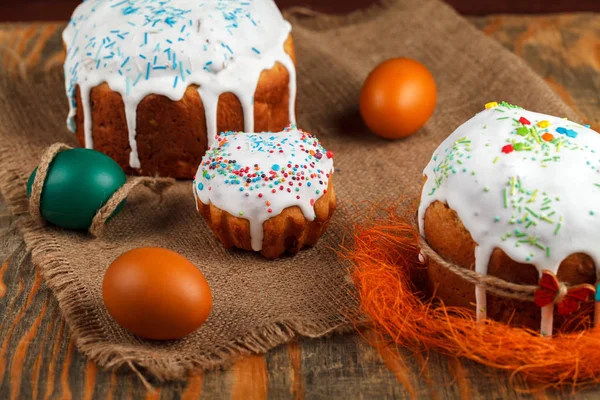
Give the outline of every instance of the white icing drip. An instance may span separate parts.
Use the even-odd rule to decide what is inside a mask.
[[[254,131],[254,96],[261,72],[271,68],[278,62],[285,66],[290,76],[289,93],[289,121],[295,123],[296,74],[294,65],[284,46],[292,27],[284,20],[273,0],[89,0],[78,6],[62,36],[67,48],[67,58],[64,65],[66,86],[70,106],[67,124],[72,131],[76,112],[75,89],[80,86],[85,117],[84,132],[87,147],[93,147],[89,90],[104,82],[123,97],[131,147],[130,164],[132,168],[140,168],[135,135],[137,105],[148,94],[163,95],[174,101],[181,100],[187,87],[192,84],[198,85],[205,110],[209,144],[213,143],[217,130],[217,110],[219,95],[230,91],[237,96],[243,108],[245,131]]]
[[[83,123],[84,125],[84,129],[85,147],[89,149],[93,149],[93,139],[91,127],[92,123],[91,111],[90,96],[91,88],[87,85],[80,86],[81,100],[83,107],[84,119]]]
[[[488,263],[494,248],[487,246],[478,245],[475,249],[475,271],[481,274],[486,275],[488,271]],[[486,319],[487,313],[487,301],[485,288],[476,284],[475,292],[476,298],[476,316],[478,321],[482,321]]]
[[[600,135],[587,127],[560,118],[503,105],[481,112],[455,130],[437,149],[424,171],[427,180],[424,186],[419,207],[419,226],[421,235],[426,236],[423,229],[425,210],[435,201],[443,202],[456,212],[477,245],[475,254],[477,272],[485,274],[491,253],[496,248],[501,249],[515,261],[534,265],[539,271],[548,270],[556,274],[561,262],[570,255],[576,253],[587,253],[594,261],[598,275],[600,264],[600,248],[597,244],[600,232]],[[479,288],[476,291],[478,318],[485,318],[485,291]],[[541,136],[547,132],[555,138],[549,143]],[[545,311],[543,324],[545,329],[551,324]],[[518,122],[522,116],[532,124]]]
[[[124,103],[125,105],[125,112],[128,131],[128,136],[130,148],[131,150],[129,163],[132,168],[140,168],[140,162],[138,152],[136,137],[137,111],[138,101],[133,101],[127,98]]]
[[[314,204],[326,191],[329,180],[333,171],[333,161],[331,153],[326,152],[315,137],[291,127],[282,132],[276,133],[263,132],[258,134],[229,132],[219,135],[214,145],[207,151],[198,170],[194,184],[194,193],[203,204],[211,204],[234,216],[247,219],[250,224],[252,250],[258,251],[262,249],[264,221],[280,214],[287,207],[298,206],[307,220],[313,221],[315,217]],[[227,163],[235,159],[235,163]],[[258,176],[248,176],[254,173]]]
[[[542,336],[552,337],[553,329],[553,318],[554,304],[551,303],[541,308],[541,313],[540,332]]]

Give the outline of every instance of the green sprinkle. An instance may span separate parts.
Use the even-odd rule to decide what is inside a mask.
[[[546,256],[549,257],[550,257],[550,248],[548,245],[545,249],[546,253]]]
[[[489,189],[486,185],[483,190],[485,191],[483,192],[489,192]]]
[[[511,195],[514,195],[515,193],[515,186],[516,178],[513,176],[511,180]]]
[[[493,163],[496,164],[499,159],[498,155],[494,160]]]
[[[537,214],[529,208],[527,207],[525,207],[525,211],[526,210],[535,217],[538,218],[539,218],[538,214]]]
[[[516,133],[521,136],[527,136],[529,133],[529,129],[523,126],[517,129]]]
[[[244,215],[244,213],[245,212],[241,211],[239,213],[240,216]]]
[[[560,223],[559,222],[554,232],[554,235],[557,235],[560,229],[562,224]]]
[[[505,209],[508,208],[508,201],[507,194],[507,190],[508,189],[504,188],[504,207]]]
[[[501,117],[497,118],[497,120],[504,120],[510,118],[508,117]]]

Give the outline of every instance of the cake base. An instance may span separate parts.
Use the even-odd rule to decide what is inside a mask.
[[[299,207],[295,206],[286,208],[279,214],[263,223],[264,236],[260,252],[266,259],[275,259],[287,253],[296,255],[303,247],[315,245],[328,226],[329,221],[336,209],[336,198],[331,178],[326,191],[314,204],[316,218],[312,221],[307,220]],[[204,204],[198,198],[197,202],[199,212],[222,244],[226,249],[235,248],[252,251],[250,225],[247,219],[236,217],[227,212],[220,209],[212,204]]]
[[[462,223],[456,212],[443,203],[436,201],[431,204],[424,214],[424,229],[428,244],[444,259],[465,268],[474,269],[476,244]],[[475,285],[465,281],[433,260],[427,260],[427,273],[428,281],[427,292],[443,301],[446,306],[466,307],[475,310]],[[540,329],[541,309],[533,303],[498,297],[487,293],[487,316],[492,319],[513,325],[526,327],[536,330]],[[515,262],[500,249],[495,249],[489,261],[488,274],[510,282],[526,285],[537,285],[539,278],[537,269],[532,265]],[[557,274],[559,280],[569,285],[588,283],[593,285],[596,281],[595,265],[587,254],[576,253],[569,256],[561,264]],[[568,330],[571,324],[566,321],[576,322],[592,316],[590,307],[584,307],[566,318],[554,313],[554,329]]]

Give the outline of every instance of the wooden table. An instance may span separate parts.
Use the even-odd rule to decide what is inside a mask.
[[[508,374],[484,368],[471,362],[445,358],[433,352],[415,357],[394,346],[378,351],[357,334],[340,335],[318,340],[304,339],[282,346],[265,355],[257,355],[241,360],[227,371],[214,371],[189,377],[186,381],[162,384],[152,381],[156,390],[147,390],[138,378],[128,371],[108,372],[100,370],[77,351],[52,295],[31,263],[20,236],[11,225],[11,218],[0,200],[0,260],[5,260],[0,266],[0,399],[54,398],[97,399],[101,398],[166,399],[226,398],[241,399],[286,398],[301,399],[444,398],[563,398],[569,392],[543,391],[530,395],[522,394],[510,387]],[[600,130],[600,14],[570,14],[532,17],[522,16],[494,16],[470,19],[475,25],[526,60],[566,102],[580,114],[582,120]],[[9,34],[16,49],[33,35],[28,27],[20,27],[10,33],[0,30],[0,38]],[[62,25],[47,25],[41,34],[51,39]],[[582,398],[599,398],[599,388],[579,393]],[[520,390],[531,388],[524,382],[517,381],[513,384]],[[363,337],[374,339],[372,332],[363,331]],[[46,65],[53,65],[61,60],[45,60]]]

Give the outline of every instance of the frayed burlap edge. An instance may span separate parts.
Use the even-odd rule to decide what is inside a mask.
[[[62,256],[59,246],[46,231],[55,228],[39,227],[28,213],[28,202],[24,177],[13,169],[0,171],[0,191],[4,197],[11,213],[17,216],[16,223],[23,235],[27,246],[27,250],[31,252],[34,265],[40,266],[39,270],[47,285],[54,293],[78,348],[84,354],[99,365],[108,369],[117,369],[126,366],[138,375],[145,385],[150,386],[145,376],[149,375],[161,381],[185,378],[190,370],[199,369],[210,369],[229,366],[239,358],[250,354],[263,353],[294,338],[300,334],[309,337],[307,331],[321,331],[320,337],[334,332],[341,333],[351,331],[355,327],[340,323],[333,327],[329,324],[317,321],[303,321],[302,323],[285,321],[257,328],[243,336],[235,339],[229,344],[208,355],[192,360],[186,358],[156,359],[137,350],[121,348],[113,344],[103,343],[103,328],[98,321],[89,319],[89,315],[81,309],[86,302],[81,300],[87,296],[87,290],[80,285],[75,288],[76,296],[65,296],[66,285],[78,285],[77,280],[72,279],[73,269],[66,258]],[[0,155],[8,165],[17,165],[12,152],[7,149],[0,149]]]

